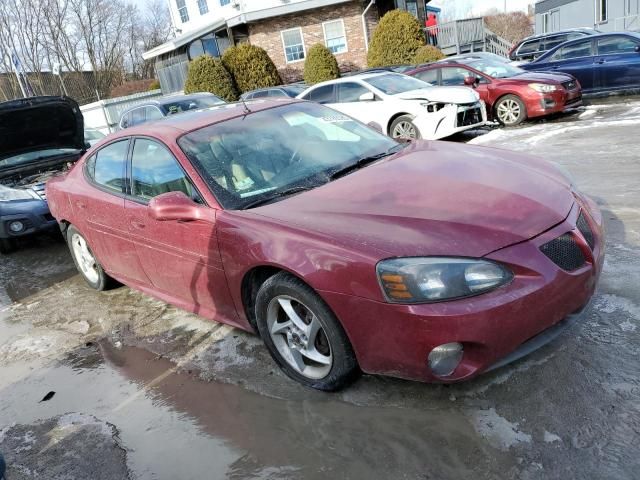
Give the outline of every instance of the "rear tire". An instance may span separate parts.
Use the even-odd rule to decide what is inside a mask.
[[[95,257],[86,240],[82,234],[71,224],[67,230],[66,238],[71,254],[77,269],[88,285],[96,290],[101,291],[108,289],[114,285],[114,280],[104,272],[103,268]]]
[[[522,123],[527,117],[527,113],[526,106],[522,100],[516,95],[506,95],[498,100],[495,106],[495,116],[502,125],[509,127],[516,126]]]
[[[286,375],[305,386],[324,391],[336,391],[350,384],[360,372],[352,346],[337,318],[322,299],[307,285],[299,279],[286,272],[281,272],[269,278],[261,287],[257,295],[255,308],[258,330],[272,357]]]
[[[16,249],[16,244],[14,239],[8,238],[0,238],[0,254],[9,254],[15,251]]]

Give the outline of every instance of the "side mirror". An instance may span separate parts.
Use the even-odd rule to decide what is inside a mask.
[[[92,145],[91,144],[89,141],[85,141],[84,144],[86,150],[90,149]]]
[[[359,97],[359,101],[365,102],[370,101],[375,101],[375,96],[373,92],[368,92],[363,94]]]
[[[213,211],[200,206],[188,197],[182,192],[169,192],[153,198],[149,204],[149,213],[152,218],[158,221],[181,221],[185,222],[201,220],[213,223],[215,219],[215,215]]]
[[[471,87],[473,87],[477,86],[480,82],[480,78],[471,76],[467,76],[469,77],[465,77],[464,81],[464,85]]]

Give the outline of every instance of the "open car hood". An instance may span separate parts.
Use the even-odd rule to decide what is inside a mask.
[[[475,91],[469,87],[449,86],[444,86],[440,87],[433,87],[409,91],[398,94],[393,97],[408,100],[424,100],[432,102],[437,102],[449,104],[466,104],[478,102],[479,97]]]
[[[42,96],[16,100],[0,103],[0,161],[10,157],[25,153],[50,149],[74,149],[81,150],[85,149],[83,116],[77,103],[69,97]]]

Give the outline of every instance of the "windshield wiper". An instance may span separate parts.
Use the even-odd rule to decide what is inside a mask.
[[[376,161],[396,153],[407,146],[407,143],[403,144],[401,143],[394,146],[388,150],[380,153],[364,157],[354,163],[332,172],[329,177],[331,181],[360,169]]]
[[[312,185],[298,186],[275,192],[275,194],[267,197],[260,198],[243,205],[242,209],[244,210],[256,207],[265,204],[269,203],[277,199],[316,188],[319,184],[310,184]]]

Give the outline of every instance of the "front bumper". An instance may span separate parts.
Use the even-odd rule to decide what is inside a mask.
[[[484,126],[487,122],[487,114],[486,105],[481,100],[473,104],[463,105],[449,104],[437,112],[416,116],[413,121],[420,132],[422,138],[428,140],[435,140],[445,138],[467,130]]]
[[[422,381],[451,383],[472,378],[484,372],[518,358],[549,341],[560,323],[585,307],[593,295],[604,262],[604,246],[601,214],[592,203],[583,202],[584,208],[588,213],[595,239],[595,245],[592,251],[582,239],[581,243],[586,259],[584,266],[570,272],[561,269],[541,252],[540,247],[568,232],[574,232],[577,238],[581,238],[576,226],[581,207],[577,202],[565,221],[534,239],[502,249],[486,257],[510,266],[514,273],[514,280],[508,285],[487,294],[467,299],[433,304],[411,305],[396,305],[323,291],[323,297],[341,320],[354,348],[362,370],[369,373],[381,374]],[[464,348],[463,358],[453,373],[446,377],[436,377],[428,368],[428,355],[434,347],[458,341]]]
[[[0,238],[17,238],[47,230],[55,229],[57,226],[57,222],[50,213],[47,203],[43,200],[32,199],[34,200],[27,200],[0,202]],[[17,233],[9,230],[9,224],[14,221],[21,221],[25,227],[23,230]]]
[[[569,109],[581,106],[583,102],[580,88],[575,88],[572,90],[561,90],[546,94],[540,94],[534,99],[527,104],[527,112],[529,117],[534,117],[564,112]]]

